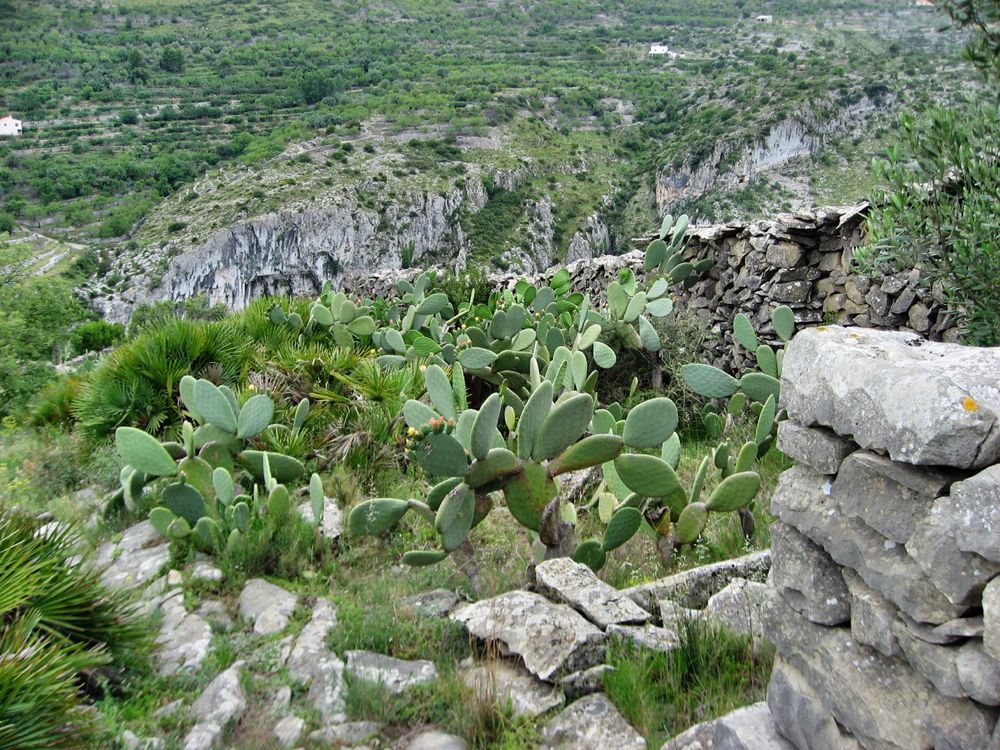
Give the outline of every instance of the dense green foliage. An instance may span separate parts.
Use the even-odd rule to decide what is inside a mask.
[[[1000,221],[997,213],[1000,197],[1000,52],[995,23],[1000,14],[1000,4],[995,0],[981,2],[941,3],[962,26],[971,26],[975,35],[965,51],[987,80],[987,89],[952,107],[937,107],[922,116],[906,113],[900,117],[900,143],[888,149],[885,159],[876,163],[876,170],[888,187],[877,192],[867,227],[873,244],[857,254],[864,269],[892,271],[920,268],[927,284],[934,285],[943,301],[959,316],[966,342],[984,345],[1000,345]]]

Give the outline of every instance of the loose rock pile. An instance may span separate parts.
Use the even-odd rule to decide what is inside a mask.
[[[767,701],[777,730],[798,749],[973,750],[1000,747],[1000,534],[1000,351],[929,343],[912,334],[823,327],[799,333],[786,352],[781,397],[791,419],[780,426],[778,446],[798,463],[784,474],[773,497],[772,567],[765,611],[765,630],[778,652]]]

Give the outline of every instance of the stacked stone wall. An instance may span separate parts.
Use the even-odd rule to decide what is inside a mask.
[[[852,271],[853,251],[864,242],[863,224],[867,205],[848,208],[824,208],[809,212],[781,215],[774,220],[693,228],[689,231],[685,257],[693,261],[711,257],[715,262],[713,270],[690,286],[678,285],[673,291],[679,309],[694,312],[715,334],[707,343],[706,359],[735,372],[745,365],[744,353],[733,346],[732,319],[739,311],[748,315],[764,338],[771,339],[770,314],[777,305],[788,304],[802,326],[825,323],[895,330],[913,330],[933,340],[956,341],[959,335],[953,318],[944,311],[916,272],[900,273],[875,281]],[[616,256],[607,255],[568,264],[574,290],[599,298],[622,269],[630,268],[642,277],[643,249]],[[379,271],[345,277],[342,286],[348,292],[362,296],[390,295],[398,277],[412,279],[420,270],[405,271]],[[497,288],[512,288],[522,276],[511,273],[493,273],[490,278]],[[556,272],[554,268],[529,280],[538,284]],[[650,238],[633,241],[638,248],[647,244]]]
[[[983,750],[1000,747],[1000,534],[1000,351],[929,342],[913,334],[820,326],[798,334],[786,352],[781,398],[790,418],[780,425],[778,444],[797,464],[782,475],[772,499],[772,563],[764,615],[765,632],[778,651],[768,691],[768,705],[778,731],[799,750]]]

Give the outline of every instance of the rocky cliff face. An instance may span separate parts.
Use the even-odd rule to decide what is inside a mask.
[[[715,189],[732,190],[745,185],[760,175],[795,158],[813,155],[823,144],[825,139],[831,135],[852,132],[863,126],[868,119],[883,109],[885,105],[864,97],[858,102],[840,111],[836,116],[824,118],[812,114],[786,119],[771,128],[763,139],[749,146],[728,142],[719,142],[709,155],[689,159],[678,169],[665,168],[657,173],[655,188],[657,205],[661,213],[669,212],[678,205],[697,198]]]

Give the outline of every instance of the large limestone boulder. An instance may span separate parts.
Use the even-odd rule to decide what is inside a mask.
[[[605,694],[597,693],[580,699],[559,713],[543,726],[541,749],[546,750],[578,750],[582,748],[614,748],[618,750],[646,750],[646,741],[628,723]]]
[[[643,623],[651,618],[650,613],[638,606],[631,598],[599,579],[590,567],[563,557],[545,561],[537,566],[535,571],[537,586],[550,598],[567,603],[604,630],[611,624]]]
[[[661,750],[795,750],[795,747],[780,735],[766,703],[762,702],[737,710],[717,719],[697,725],[670,740],[662,746]]]
[[[982,468],[1000,461],[1000,350],[927,342],[917,334],[831,326],[800,331],[785,351],[782,376],[782,403],[792,419],[804,426],[820,425],[831,428],[839,435],[850,435],[861,447],[887,453],[894,461],[961,468]]]

